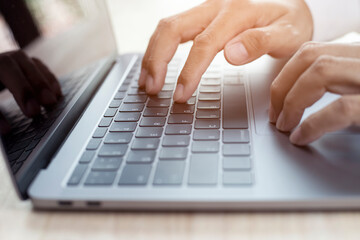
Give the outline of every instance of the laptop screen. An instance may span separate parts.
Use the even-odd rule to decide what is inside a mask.
[[[117,52],[116,43],[113,34],[106,1],[90,0],[74,0],[70,1],[64,0],[13,0],[11,1],[0,1],[0,57],[22,49],[30,58],[38,58],[59,79],[77,70],[97,62]],[[2,139],[0,161],[8,158],[8,166],[14,180],[18,184],[16,173],[18,170],[15,162],[9,164],[12,160],[21,158],[31,146],[31,142],[38,142],[34,134],[25,129],[21,129],[23,122],[32,121],[31,117],[19,123],[13,123],[12,120],[18,120],[24,111],[15,111],[14,116],[7,116],[7,108],[19,108],[14,99],[11,92],[6,89],[7,85],[0,82],[0,122],[5,119],[11,126],[14,132],[13,124],[19,133],[14,133],[15,136],[20,135],[24,136],[21,140]],[[28,147],[20,146],[23,141]],[[4,71],[4,67],[0,65],[0,71]],[[33,139],[27,141],[27,136]],[[28,122],[24,126],[29,126]]]

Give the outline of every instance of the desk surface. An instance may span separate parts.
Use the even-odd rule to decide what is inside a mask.
[[[57,240],[84,239],[88,240],[95,239],[133,239],[208,239],[290,239],[339,239],[343,240],[350,239],[360,239],[360,212],[293,212],[249,213],[245,212],[229,213],[135,213],[110,212],[102,213],[86,212],[38,212],[33,210],[30,201],[20,201],[17,197],[15,192],[7,175],[5,163],[0,158],[0,239],[18,239],[35,240],[46,239]],[[119,0],[121,1],[109,0],[113,3],[112,11],[114,24],[117,29],[125,27],[122,20],[127,18],[126,12],[133,12],[132,8],[139,5],[138,1]],[[146,46],[146,42],[142,41],[136,42],[129,37],[121,38],[117,37],[121,52],[143,50]],[[159,19],[167,14],[163,12],[155,15],[158,17],[146,22],[147,32],[134,32],[139,36],[148,36]],[[156,0],[156,4],[170,4],[163,0]],[[176,0],[172,7],[180,6],[179,3],[183,1]],[[145,5],[149,5],[146,0],[141,0]],[[120,36],[122,32],[117,30],[116,35]],[[142,13],[137,12],[135,18]],[[187,5],[180,5],[185,9]],[[118,10],[122,14],[116,14]],[[143,24],[139,22],[135,24]]]

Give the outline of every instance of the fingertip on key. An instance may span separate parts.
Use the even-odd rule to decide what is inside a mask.
[[[173,98],[175,102],[180,102],[183,96],[184,92],[184,88],[183,84],[179,83],[179,85],[178,83],[174,93]]]
[[[142,88],[143,87],[145,87],[147,72],[148,71],[144,68],[142,68],[141,71],[138,83],[138,86]]]
[[[152,76],[151,75],[147,75],[146,80],[146,92],[149,94],[153,94],[152,92],[154,85],[154,81]]]

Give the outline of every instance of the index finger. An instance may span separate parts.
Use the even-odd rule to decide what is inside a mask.
[[[201,33],[195,39],[187,60],[181,73],[178,80],[178,84],[174,96],[174,100],[178,102],[186,102],[191,96],[197,87],[197,86],[200,81],[201,77],[204,73],[217,53],[223,49],[226,43],[238,34],[238,33],[250,28],[254,25],[256,16],[252,10],[248,7],[246,10],[232,11],[225,9],[220,13],[216,17],[210,25]]]
[[[167,69],[167,65],[175,54],[177,47],[180,43],[188,41],[192,39],[208,25],[217,13],[218,9],[215,5],[218,1],[213,2],[206,2],[185,12],[169,18],[161,20],[156,30],[151,38],[143,59],[141,72],[139,82],[139,86],[142,87],[146,84],[146,89],[149,94],[156,94],[161,90],[165,77]]]

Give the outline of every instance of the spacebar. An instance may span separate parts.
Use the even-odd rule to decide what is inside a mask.
[[[223,90],[223,129],[241,129],[248,128],[248,118],[247,113],[246,98],[244,85],[224,85]]]

